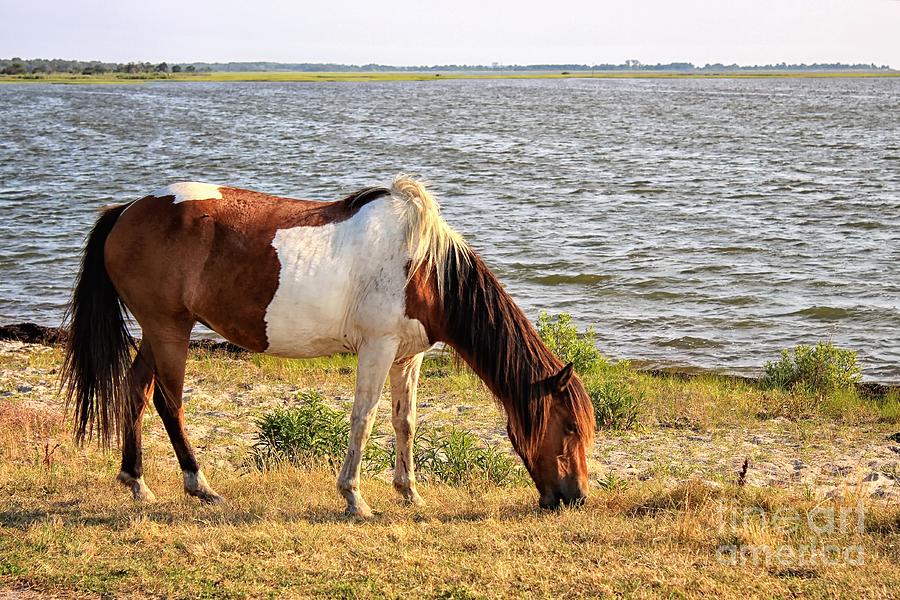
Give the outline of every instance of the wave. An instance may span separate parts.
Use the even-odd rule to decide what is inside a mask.
[[[854,222],[848,222],[842,223],[842,226],[862,229],[867,230],[871,230],[885,228],[887,226],[879,222],[873,221],[856,221]]]
[[[805,317],[816,320],[827,321],[836,321],[850,318],[853,314],[852,310],[843,308],[826,306],[814,306],[777,316],[796,316]]]
[[[721,348],[726,345],[715,340],[700,337],[686,336],[682,337],[656,342],[658,346],[678,348],[683,349],[706,348]]]
[[[537,276],[529,277],[527,280],[532,283],[551,286],[556,285],[579,284],[583,285],[603,282],[612,279],[610,275],[588,274],[576,274],[572,275],[560,274],[553,274],[555,275]]]
[[[668,190],[660,188],[641,187],[625,190],[625,193],[632,194],[659,194],[666,193]]]

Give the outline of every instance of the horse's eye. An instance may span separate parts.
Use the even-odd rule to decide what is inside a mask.
[[[574,423],[570,423],[566,425],[565,429],[565,433],[568,435],[573,435],[577,433],[577,429]]]

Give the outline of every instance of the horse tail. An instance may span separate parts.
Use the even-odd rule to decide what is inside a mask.
[[[126,327],[123,303],[106,270],[104,255],[105,243],[118,218],[128,205],[121,205],[105,209],[88,236],[83,252],[81,267],[65,319],[69,329],[60,381],[65,391],[66,411],[74,407],[74,432],[76,441],[81,444],[96,431],[98,440],[108,447],[113,430],[118,440],[125,419],[131,410],[128,381],[133,341]]]
[[[470,250],[460,234],[453,230],[440,215],[440,207],[437,201],[426,188],[424,183],[406,175],[401,174],[396,176],[391,187],[391,195],[397,203],[407,226],[407,244],[411,261],[409,272],[409,279],[421,268],[428,270],[434,269],[440,274],[437,278],[438,292],[443,298],[445,286],[444,275],[449,263],[457,266],[468,265],[470,261]]]

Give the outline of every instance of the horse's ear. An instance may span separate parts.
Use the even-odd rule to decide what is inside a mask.
[[[560,393],[564,391],[574,374],[574,366],[571,362],[566,365],[555,375],[551,379],[552,388],[555,392]]]

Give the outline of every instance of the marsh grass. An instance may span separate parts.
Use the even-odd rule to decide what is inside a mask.
[[[551,315],[541,311],[537,329],[545,343],[563,362],[573,362],[587,385],[594,409],[598,428],[613,430],[632,429],[643,422],[660,424],[687,423],[689,427],[708,428],[738,421],[751,422],[760,419],[784,418],[792,421],[825,418],[849,424],[860,424],[868,422],[900,423],[900,392],[895,390],[883,397],[874,398],[861,395],[856,388],[862,377],[856,353],[824,342],[812,346],[802,345],[782,352],[778,360],[766,362],[764,378],[757,382],[710,373],[687,377],[672,375],[643,373],[632,368],[627,361],[612,362],[599,352],[593,330],[579,331],[568,314]]]
[[[518,459],[512,456],[508,450],[492,444],[486,444],[470,432],[454,427],[420,429],[417,433],[414,449],[417,472],[423,474],[424,481],[433,481],[460,487],[478,487],[486,482],[494,486],[503,487],[527,484],[529,480],[526,472]]]
[[[645,401],[642,392],[632,390],[625,380],[608,379],[600,383],[591,385],[588,390],[594,410],[595,419],[597,428],[616,431],[623,431],[635,428],[639,424],[642,408]]]
[[[814,394],[824,397],[831,393],[852,391],[862,378],[855,351],[839,348],[828,342],[821,342],[813,346],[799,344],[791,350],[782,350],[779,360],[767,362],[764,367],[765,373],[764,383],[770,387],[798,392],[804,394]]]
[[[349,443],[350,425],[344,412],[327,406],[321,393],[306,391],[298,394],[298,405],[288,408],[277,408],[256,419],[256,433],[250,456],[250,464],[259,470],[271,469],[286,463],[300,468],[325,467],[335,470],[339,467],[345,455]],[[368,470],[373,470],[371,453],[367,453],[363,463]],[[376,464],[373,469],[381,471],[381,465]]]
[[[832,78],[880,78],[900,76],[898,72],[829,72],[689,73],[644,71],[630,72],[593,72],[583,71],[563,73],[559,72],[520,72],[472,73],[447,71],[442,73],[420,72],[247,72],[151,73],[135,74],[113,73],[90,75],[55,73],[46,75],[0,75],[0,83],[108,84],[130,84],[157,81],[190,82],[299,82],[303,83],[330,82],[426,81],[437,81],[449,79],[469,79],[484,80],[507,79],[755,79]]]

